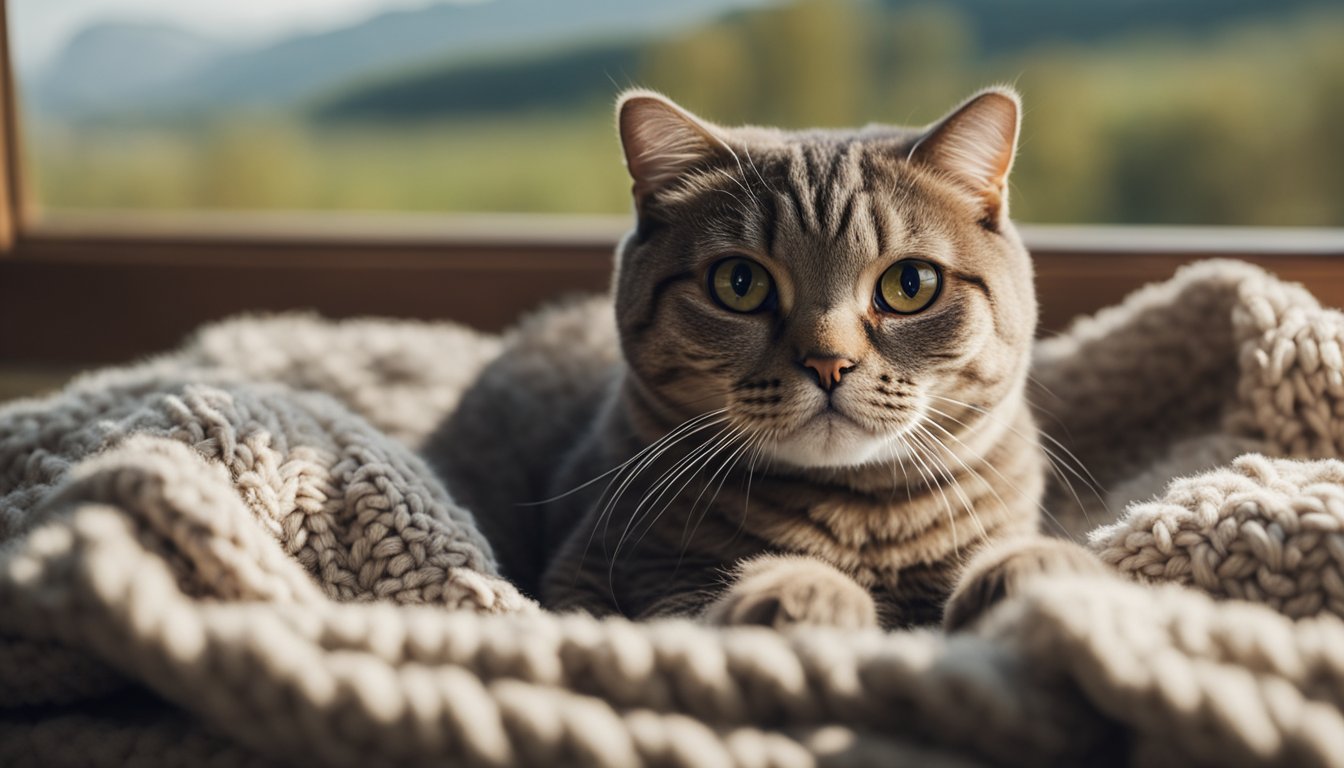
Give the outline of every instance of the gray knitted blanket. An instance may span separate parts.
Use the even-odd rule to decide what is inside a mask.
[[[487,544],[414,452],[480,367],[509,342],[446,325],[284,317],[241,319],[206,328],[176,354],[78,379],[58,395],[0,406],[0,765],[496,765],[717,766],[1072,764],[1344,765],[1344,464],[1334,460],[1344,445],[1344,315],[1320,308],[1306,291],[1241,263],[1198,264],[1039,345],[1033,397],[1060,463],[1048,504],[1062,527],[1085,538],[1117,577],[1040,582],[966,633],[716,630],[677,620],[643,623],[545,614],[498,576]]]

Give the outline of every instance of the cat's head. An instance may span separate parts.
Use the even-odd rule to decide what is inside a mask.
[[[631,91],[619,103],[619,128],[633,187],[638,224],[620,246],[615,299],[623,349],[640,394],[674,420],[715,412],[779,461],[806,467],[855,466],[898,458],[920,430],[960,413],[963,421],[1021,391],[1037,316],[1031,260],[1007,216],[1007,182],[1019,130],[1020,102],[1014,91],[999,88],[982,91],[925,130],[870,126],[859,130],[788,132],[775,129],[713,126],[653,92]]]

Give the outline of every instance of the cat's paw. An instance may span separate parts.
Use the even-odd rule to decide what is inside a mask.
[[[1103,563],[1079,545],[1067,541],[1042,537],[1032,537],[1013,540],[991,545],[974,557],[966,568],[944,610],[943,627],[950,632],[966,628],[1000,601],[1019,592],[1025,584],[1036,578],[1076,574],[1101,575],[1109,573]]]
[[[735,581],[724,595],[708,607],[704,615],[705,620],[715,625],[758,625],[783,629],[796,626],[827,626],[852,629],[875,627],[878,623],[876,605],[870,593],[852,579],[826,563],[808,557],[792,556],[766,556],[746,562],[738,568]]]

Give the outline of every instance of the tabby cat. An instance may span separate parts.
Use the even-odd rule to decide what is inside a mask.
[[[641,617],[681,615],[719,624],[902,626],[935,622],[961,627],[1032,576],[1100,567],[1082,548],[1037,534],[1045,463],[1024,391],[1037,315],[1031,260],[1008,217],[1007,182],[1019,132],[1020,98],[1010,89],[983,90],[926,130],[871,126],[849,132],[714,126],[651,91],[629,91],[619,102],[619,130],[633,187],[635,226],[618,247],[613,302],[589,302],[546,311],[526,322],[427,446],[427,453],[461,503],[474,511],[509,575],[553,609]]]

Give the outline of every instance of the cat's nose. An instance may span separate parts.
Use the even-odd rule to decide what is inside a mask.
[[[801,361],[801,365],[815,372],[818,385],[824,390],[828,392],[840,384],[842,377],[856,366],[855,362],[845,358],[830,356],[808,356]]]

